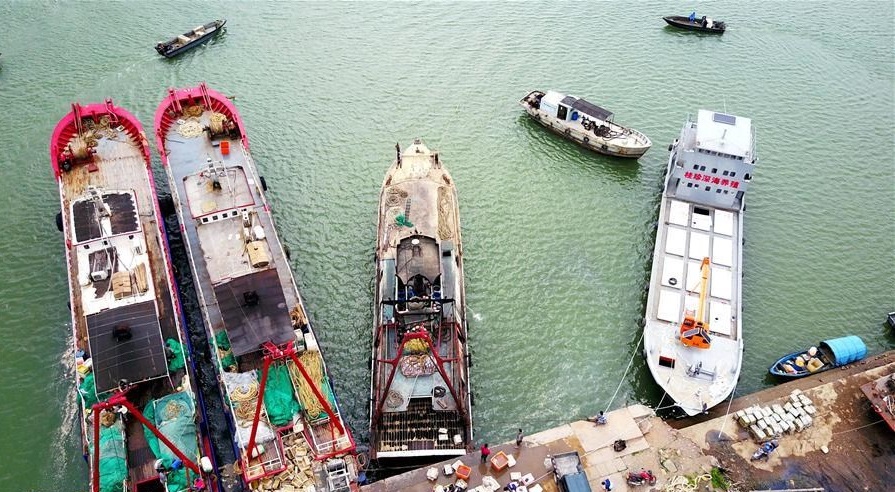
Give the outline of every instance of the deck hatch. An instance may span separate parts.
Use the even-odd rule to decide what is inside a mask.
[[[154,301],[144,302],[107,310],[87,316],[88,331],[97,393],[101,393],[117,388],[120,380],[125,379],[132,383],[166,375],[167,371],[165,348],[155,306]],[[117,340],[113,332],[117,326],[126,325],[129,336],[120,336],[121,341]]]
[[[259,350],[262,343],[269,341],[279,345],[295,338],[294,332],[280,281],[275,268],[238,277],[230,281],[214,286],[214,292],[231,345],[233,355],[240,356]]]

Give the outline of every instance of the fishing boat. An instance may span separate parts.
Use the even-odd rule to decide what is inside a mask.
[[[677,140],[671,144],[659,215],[643,332],[644,353],[653,378],[682,411],[691,416],[705,411],[726,399],[736,385],[741,369],[743,346],[741,307],[742,289],[742,259],[744,200],[756,164],[754,134],[751,119],[712,111],[700,110],[695,121],[688,117]]]
[[[375,316],[373,332],[371,400],[371,457],[382,468],[400,465],[431,463],[466,454],[466,448],[472,441],[472,426],[462,250],[456,185],[436,153],[418,139],[403,151],[396,144],[396,158],[385,177],[380,195],[376,261]]]
[[[613,122],[613,113],[582,99],[553,91],[532,91],[519,102],[531,117],[553,132],[601,154],[634,159],[641,157],[652,145],[650,139],[640,132]]]
[[[352,435],[343,420],[317,339],[276,230],[270,206],[265,196],[266,181],[260,176],[249,150],[249,138],[236,107],[225,96],[203,85],[181,90],[170,89],[155,113],[156,139],[181,227],[208,336],[215,349],[220,386],[235,433],[233,445],[238,461],[221,465],[222,478],[240,475],[247,486],[268,490],[315,490],[327,492],[356,490],[359,469]]]
[[[797,378],[839,367],[861,360],[867,355],[867,348],[863,341],[857,336],[852,335],[823,341],[818,346],[788,354],[782,357],[768,369],[772,375],[784,378]]]
[[[197,27],[187,32],[166,41],[157,43],[155,47],[156,51],[161,55],[170,58],[174,57],[188,50],[208,42],[212,37],[221,32],[227,20],[219,19]]]
[[[64,235],[73,336],[83,444],[90,469],[90,487],[93,492],[140,492],[166,490],[172,492],[214,485],[214,465],[209,441],[201,434],[205,410],[198,388],[194,387],[188,335],[173,280],[171,264],[151,171],[149,143],[137,118],[108,100],[101,104],[74,105],[56,126],[50,141],[50,157],[62,207],[56,223]]]
[[[666,23],[671,26],[683,29],[711,33],[723,34],[727,28],[724,22],[711,19],[704,16],[700,18],[693,18],[685,16],[667,16],[663,18]]]
[[[891,372],[879,378],[861,385],[861,389],[870,403],[872,408],[887,424],[891,431],[895,432],[895,372]]]

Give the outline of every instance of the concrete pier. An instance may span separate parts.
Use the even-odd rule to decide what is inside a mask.
[[[572,451],[578,451],[592,490],[603,491],[601,481],[611,479],[614,492],[630,490],[625,481],[626,473],[650,469],[659,478],[656,486],[640,490],[725,490],[712,487],[711,474],[714,467],[716,476],[725,475],[728,486],[736,486],[736,490],[771,489],[808,489],[844,491],[885,490],[884,484],[895,483],[895,435],[872,408],[860,389],[861,385],[895,373],[895,351],[890,351],[845,368],[830,371],[776,386],[734,400],[727,415],[727,406],[714,408],[707,415],[665,422],[644,405],[635,405],[609,412],[606,425],[599,426],[587,421],[577,421],[527,436],[520,449],[513,442],[491,447],[492,456],[499,451],[513,455],[516,465],[498,472],[482,462],[478,451],[468,454],[459,460],[474,470],[467,481],[470,492],[481,486],[484,477],[490,476],[502,487],[509,483],[511,473],[530,474],[534,480],[528,487],[529,491],[557,492],[549,457],[555,454]],[[796,388],[811,399],[817,411],[811,426],[800,432],[787,433],[777,437],[780,445],[767,461],[751,461],[751,456],[760,444],[734,420],[735,411],[752,406],[780,403]],[[428,481],[425,467],[362,487],[367,492],[405,491],[428,492],[457,481],[454,475],[445,476],[443,467],[456,459],[433,465],[438,471],[437,479]],[[611,446],[618,439],[626,440],[626,448],[619,453]]]

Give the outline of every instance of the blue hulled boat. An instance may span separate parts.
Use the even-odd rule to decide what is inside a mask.
[[[791,353],[781,358],[769,368],[769,372],[774,375],[785,378],[797,378],[839,367],[861,360],[867,355],[867,347],[859,337],[853,335],[824,341],[817,346],[808,349]]]

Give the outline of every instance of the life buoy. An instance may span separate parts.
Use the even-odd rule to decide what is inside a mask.
[[[589,142],[589,137],[585,136],[583,139],[583,143],[588,144]]]
[[[569,128],[566,128],[564,131],[566,135],[570,135],[571,132]]]

